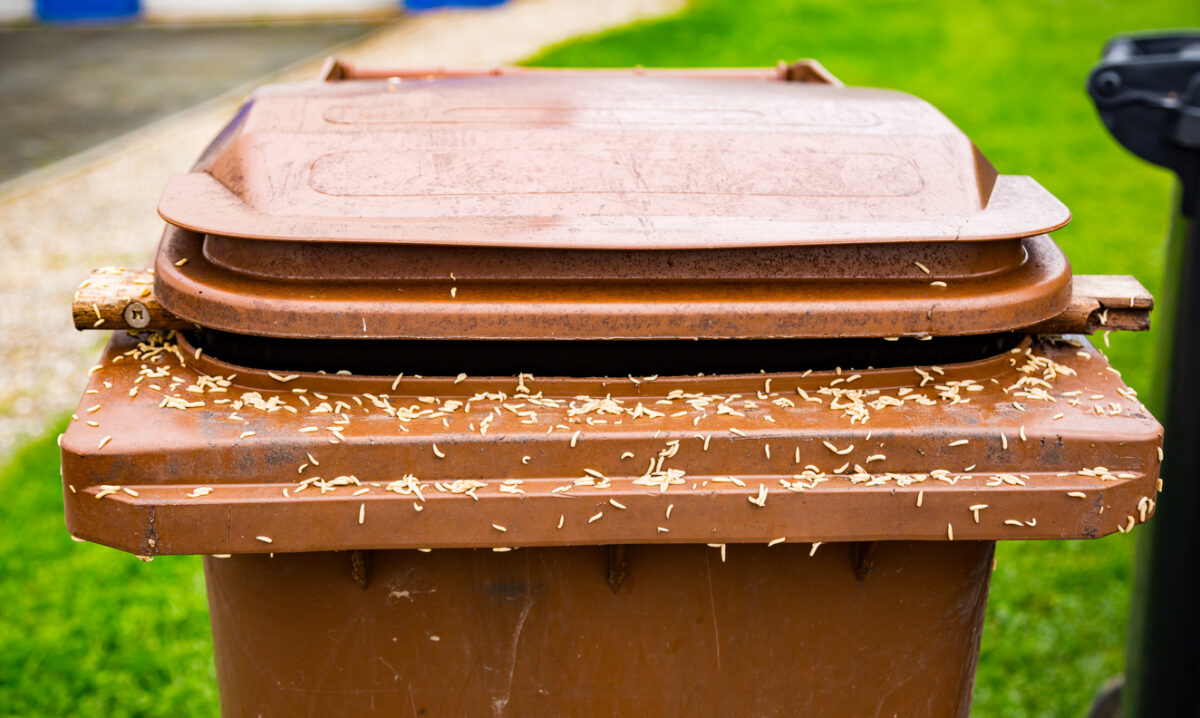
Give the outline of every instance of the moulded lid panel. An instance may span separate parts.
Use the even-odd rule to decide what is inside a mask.
[[[556,73],[283,85],[260,89],[232,134],[192,172],[171,179],[159,209],[168,222],[202,233],[261,239],[591,249],[720,248],[854,242],[976,240],[1029,236],[1056,229],[1070,220],[1067,209],[1030,178],[998,175],[967,137],[931,105],[900,92],[799,83],[693,76]]]

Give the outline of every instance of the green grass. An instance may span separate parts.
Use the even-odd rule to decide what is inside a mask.
[[[972,715],[986,718],[1014,716],[1054,716],[1082,718],[1094,694],[1105,682],[1123,671],[1132,569],[1133,536],[1118,534],[1096,541],[1000,543],[997,550],[997,568],[993,576],[976,684]]]
[[[163,557],[146,564],[129,555],[97,545],[72,542],[64,527],[56,431],[21,450],[0,474],[0,613],[0,716],[77,716],[115,718],[130,716],[217,716],[215,677],[201,563],[198,557]]]
[[[1082,91],[1084,79],[1106,36],[1130,30],[1200,24],[1200,6],[1192,0],[1148,2],[879,2],[714,0],[696,3],[679,15],[555,47],[534,60],[535,64],[573,66],[705,66],[770,65],[781,59],[816,57],[847,83],[904,89],[933,102],[973,138],[1001,172],[1031,174],[1072,207],[1076,220],[1056,236],[1080,273],[1135,273],[1153,292],[1159,285],[1171,178],[1123,153],[1104,133]],[[70,542],[63,527],[57,451],[52,434],[20,451],[0,477],[0,716],[213,716],[217,709],[202,573],[196,558],[160,558],[148,565],[108,548]],[[1002,544],[998,553],[973,710],[976,716],[1081,716],[1094,690],[1122,668],[1133,542],[1125,535],[1091,542]],[[1150,382],[1152,335],[1114,335],[1110,354],[1134,387],[1144,391]]]
[[[847,84],[901,89],[930,101],[961,127],[1001,172],[1032,175],[1072,209],[1074,222],[1054,235],[1078,273],[1135,274],[1153,293],[1159,289],[1173,177],[1132,157],[1107,136],[1082,88],[1106,38],[1117,33],[1200,24],[1200,5],[1191,0],[1165,0],[1124,3],[1080,0],[1008,2],[939,0],[935,2],[808,0],[707,0],[693,3],[680,14],[552,47],[529,63],[546,66],[770,66],[781,60],[815,57]],[[1095,690],[1123,669],[1133,549],[1132,538],[1119,535],[1093,542],[1001,544],[991,592],[972,714],[978,716],[1083,716]],[[1131,385],[1144,393],[1150,387],[1155,337],[1151,334],[1112,334],[1109,355]]]

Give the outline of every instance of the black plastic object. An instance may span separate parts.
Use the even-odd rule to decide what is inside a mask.
[[[1121,144],[1143,159],[1175,171],[1182,183],[1184,192],[1182,210],[1185,216],[1195,219],[1200,208],[1200,199],[1195,194],[1200,191],[1200,32],[1142,36],[1122,36],[1111,39],[1104,48],[1103,59],[1092,72],[1088,81],[1088,91],[1108,129]]]
[[[1172,227],[1159,313],[1165,331],[1160,333],[1155,398],[1151,406],[1164,423],[1165,443],[1162,473],[1167,484],[1154,521],[1143,529],[1139,543],[1122,714],[1126,718],[1173,716],[1200,716],[1200,613],[1195,610],[1200,597],[1195,576],[1200,572],[1200,360],[1200,88],[1200,31],[1185,33],[1113,38],[1105,47],[1102,60],[1090,75],[1087,88],[1106,126],[1120,143],[1141,158],[1174,171],[1179,177],[1181,202]]]

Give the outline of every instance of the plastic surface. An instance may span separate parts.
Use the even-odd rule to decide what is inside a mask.
[[[140,554],[251,553],[434,547],[490,547],[656,543],[903,540],[976,540],[1097,537],[1133,526],[1153,513],[1161,430],[1094,350],[1038,342],[978,362],[930,367],[639,379],[468,377],[370,377],[268,372],[224,364],[184,346],[160,361],[116,360],[133,342],[115,334],[78,412],[100,403],[98,427],[73,421],[62,441],[67,521],[73,535]],[[235,378],[222,392],[188,390],[231,375]],[[141,379],[148,371],[172,378]]]
[[[402,0],[401,3],[404,8],[411,11],[419,11],[430,10],[449,7],[491,7],[503,4],[507,0]]]
[[[506,553],[460,550],[355,552],[214,558],[205,561],[224,716],[619,716],[774,717],[921,716],[925,718],[967,717],[992,555],[990,542],[824,544],[811,557],[809,545],[729,546],[726,551],[696,545],[523,549]]]
[[[1200,32],[1161,35],[1155,34],[1117,36],[1105,45],[1102,61],[1089,74],[1088,91],[1102,120],[1116,139],[1129,150],[1143,159],[1174,171],[1180,178],[1183,194],[1180,211],[1194,221],[1200,214]]]
[[[48,22],[75,22],[127,20],[134,20],[140,12],[140,0],[36,0],[36,12],[38,19]]]
[[[587,249],[706,249],[848,242],[978,240],[1030,236],[1059,228],[1069,220],[1067,209],[1028,177],[1000,176],[962,133],[927,103],[896,92],[792,82],[768,82],[699,75],[684,77],[557,72],[276,86],[259,90],[236,137],[191,173],[171,179],[158,208],[168,222],[204,234],[292,240]]]
[[[155,294],[170,313],[199,325],[246,335],[307,338],[497,339],[806,338],[983,334],[1031,326],[1062,313],[1070,298],[1070,265],[1045,233],[1068,221],[1067,209],[1027,177],[1000,176],[962,133],[930,105],[902,93],[843,87],[815,62],[768,70],[594,71],[502,69],[479,71],[363,71],[334,62],[325,82],[263,88],[209,148],[192,172],[172,179],[159,208],[169,223],[157,256]]]
[[[1066,209],[1028,178],[999,176],[958,130],[927,104],[898,93],[843,88],[814,62],[768,70],[585,72],[523,70],[415,72],[386,77],[331,62],[326,82],[260,91],[188,174],[174,179],[159,208],[170,223],[156,259],[155,295],[166,310],[203,328],[173,337],[114,334],[62,443],[65,516],[72,535],[142,555],[212,553],[205,562],[224,715],[874,715],[967,716],[994,540],[1090,538],[1130,529],[1154,514],[1162,431],[1131,391],[1086,340],[1027,337],[1028,328],[1063,312],[1071,298],[1070,266],[1046,233],[1068,221]],[[682,368],[679,376],[595,377],[586,366],[646,366]],[[541,347],[539,374],[502,375]],[[330,363],[389,375],[335,374]],[[454,373],[456,350],[478,376]],[[587,340],[560,355],[545,346]]]
[[[334,245],[309,251],[295,243],[259,243],[282,254],[261,251],[245,241],[210,243],[197,234],[168,227],[156,259],[155,295],[172,314],[200,325],[241,334],[305,338],[522,339],[819,338],[981,334],[1027,327],[1060,314],[1071,300],[1070,266],[1049,236],[997,242],[950,244],[860,245],[656,253],[570,250],[528,250],[359,246]]]

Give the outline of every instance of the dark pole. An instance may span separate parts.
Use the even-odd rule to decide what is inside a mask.
[[[1200,716],[1200,32],[1120,37],[1110,40],[1088,81],[1089,92],[1107,128],[1120,143],[1139,157],[1174,171],[1179,179],[1178,205],[1169,240],[1165,277],[1156,318],[1162,326],[1151,406],[1165,427],[1164,488],[1154,519],[1145,526],[1139,537],[1122,714],[1126,718]]]

